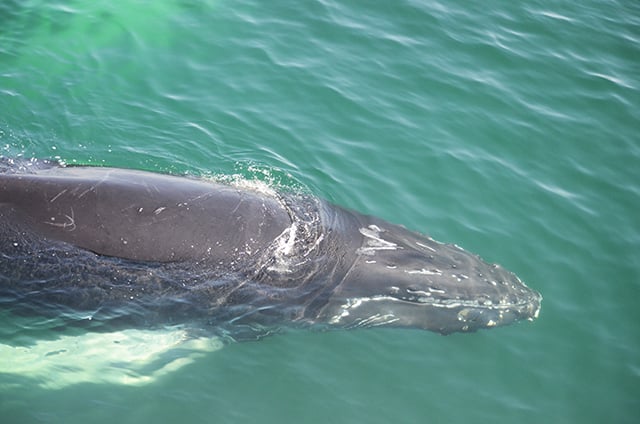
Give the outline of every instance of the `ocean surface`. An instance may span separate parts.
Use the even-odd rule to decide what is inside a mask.
[[[470,334],[440,335],[422,331],[390,329],[323,332],[294,331],[255,342],[220,345],[219,341],[185,336],[180,328],[100,334],[64,331],[46,322],[26,321],[0,312],[0,421],[4,423],[393,423],[640,423],[640,41],[640,2],[632,0],[505,2],[386,1],[134,0],[5,0],[0,3],[0,154],[199,175],[240,175],[278,186],[299,186],[343,206],[380,217],[462,247],[511,270],[544,296],[539,320]]]

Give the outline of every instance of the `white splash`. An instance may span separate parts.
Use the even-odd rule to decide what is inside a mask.
[[[339,313],[329,319],[329,324],[339,324],[343,318],[348,317],[351,313],[348,311],[354,310],[365,304],[371,302],[384,301],[399,302],[398,298],[386,296],[375,296],[371,297],[367,297],[351,298],[347,299],[346,303],[340,306],[341,309]],[[387,323],[396,321],[397,319],[391,314],[382,315],[378,314],[374,316],[385,317]]]
[[[267,269],[267,270],[283,273],[290,272],[289,265],[291,255],[295,246],[297,229],[297,224],[294,222],[288,227],[275,239],[276,247],[274,254],[275,263]]]
[[[215,175],[204,178],[215,182],[231,186],[243,190],[251,191],[258,193],[277,199],[278,195],[273,179],[270,179],[268,174],[262,173],[269,179],[266,181],[255,179],[249,179],[239,174],[227,175]]]

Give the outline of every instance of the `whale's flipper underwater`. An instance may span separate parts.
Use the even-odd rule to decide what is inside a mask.
[[[105,327],[146,329],[194,323],[217,334],[239,339],[267,334],[282,328],[361,328],[383,326],[425,329],[440,333],[467,332],[537,318],[542,297],[510,272],[450,244],[444,244],[385,221],[353,212],[303,193],[257,191],[201,179],[114,168],[69,166],[42,160],[1,159],[0,164],[0,309],[16,316],[36,315],[53,316],[89,329]]]

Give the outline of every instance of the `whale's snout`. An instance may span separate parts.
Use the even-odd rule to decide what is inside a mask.
[[[342,284],[338,286],[324,312],[329,323],[337,326],[352,327],[392,326],[424,329],[442,333],[465,332],[505,325],[522,320],[532,320],[538,317],[542,298],[540,294],[526,286],[516,275],[498,265],[488,263],[455,245],[443,244],[400,227],[379,221],[360,229],[363,239],[357,260]]]
[[[509,286],[493,294],[491,290],[486,294],[473,298],[473,296],[463,301],[459,308],[455,307],[457,321],[460,325],[459,328],[452,326],[451,331],[474,331],[480,328],[488,328],[505,325],[522,320],[532,321],[538,317],[541,305],[542,296],[522,283],[515,275],[511,274],[512,279],[504,284]],[[444,325],[443,329],[448,328]]]

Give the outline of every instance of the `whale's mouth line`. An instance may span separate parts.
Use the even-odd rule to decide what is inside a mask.
[[[488,303],[484,300],[448,299],[437,299],[431,298],[426,301],[417,301],[386,295],[380,295],[365,297],[348,298],[340,307],[340,312],[329,320],[329,324],[340,324],[344,319],[357,311],[366,304],[378,302],[392,302],[398,305],[411,305],[411,307],[428,307],[440,308],[444,311],[451,311],[456,314],[457,320],[462,323],[469,323],[478,320],[482,323],[479,327],[492,327],[511,322],[514,316],[520,316],[528,320],[532,321],[538,317],[541,305],[541,296],[535,292],[533,299],[516,302]],[[392,324],[400,319],[393,311],[385,314],[378,313],[355,321],[350,327],[378,326]],[[462,331],[469,331],[470,324],[466,324],[462,327]]]
[[[487,310],[505,310],[515,308],[527,307],[535,303],[534,301],[508,302],[501,301],[497,303],[487,300],[442,299],[427,297],[422,297],[417,300],[385,295],[378,295],[380,296],[363,297],[348,299],[347,303],[344,307],[349,308],[356,307],[364,302],[375,301],[391,301],[420,306],[431,306],[451,309],[461,307],[470,307]],[[541,299],[539,297],[535,299],[539,303]]]
[[[417,305],[421,305],[448,308],[467,307],[473,307],[478,309],[491,310],[501,310],[526,307],[535,303],[539,303],[541,299],[539,297],[532,300],[524,300],[517,302],[508,302],[503,300],[498,302],[485,299],[477,300],[455,299],[440,299],[432,297],[423,297],[410,299],[390,296],[374,296],[369,300],[392,300]]]

